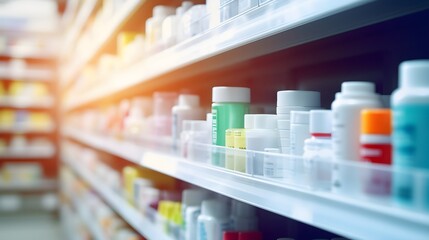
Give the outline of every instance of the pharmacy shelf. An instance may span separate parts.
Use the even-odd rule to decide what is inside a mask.
[[[42,128],[38,127],[34,127],[14,126],[10,126],[12,127],[6,126],[0,126],[0,134],[48,134],[53,133],[55,129],[53,126],[51,127]]]
[[[42,51],[36,52],[37,51],[31,52],[17,52],[12,51],[8,52],[0,52],[0,58],[8,58],[27,59],[46,60],[51,60],[56,58],[57,56],[52,52],[40,52]]]
[[[118,31],[134,12],[136,12],[139,8],[146,0],[128,0],[124,2],[124,3],[115,15],[106,22],[105,28],[100,31],[97,36],[84,52],[77,54],[69,67],[65,68],[65,70],[61,72],[61,84],[66,87],[73,79],[82,68],[88,64],[110,39],[115,38],[114,34]]]
[[[218,27],[145,59],[123,70],[115,72],[109,79],[103,79],[103,83],[98,86],[83,93],[79,99],[74,98],[66,99],[65,106],[66,110],[71,110],[99,99],[133,87],[156,82],[156,84],[168,84],[179,79],[185,79],[198,74],[218,70],[247,60],[266,55],[306,43],[345,32],[425,9],[429,9],[429,2],[414,0],[406,2],[396,0],[392,1],[349,0],[341,1],[320,0],[316,1],[279,1],[272,1],[249,12],[228,21]],[[162,77],[174,72],[174,77]]]
[[[7,97],[0,97],[0,107],[5,108],[18,108],[22,109],[31,108],[44,109],[48,109],[54,106],[54,101],[52,97],[45,97],[36,99],[29,97],[11,97],[5,96]]]
[[[54,157],[55,151],[53,150],[33,151],[26,148],[21,149],[23,150],[15,151],[7,151],[7,150],[0,153],[0,160],[21,159],[25,160],[30,159],[50,159]]]
[[[39,181],[35,181],[26,183],[10,183],[0,182],[0,192],[11,191],[18,192],[22,192],[47,191],[51,191],[55,190],[57,186],[57,182],[54,180],[37,180]]]
[[[354,239],[426,239],[429,234],[429,214],[415,212],[391,206],[386,206],[356,199],[346,198],[335,194],[311,191],[234,172],[187,160],[167,154],[149,150],[145,150],[141,147],[143,153],[138,161],[135,156],[120,155],[125,159],[142,166],[221,194],[305,223],[314,226]],[[70,129],[65,135],[90,146],[117,156],[119,152],[128,152],[128,149],[116,144],[116,140],[79,133]],[[130,151],[134,151],[139,146],[133,146]]]
[[[95,10],[97,5],[98,0],[88,0],[83,2],[78,12],[72,27],[70,29],[67,33],[65,37],[63,48],[69,50],[64,52],[64,55],[68,55],[70,51],[74,50],[73,49],[72,45],[76,42],[76,40],[90,17]]]
[[[4,64],[0,65],[0,80],[13,80],[36,81],[50,81],[52,80],[54,76],[54,72],[50,70],[46,69],[23,69],[18,71],[14,71],[8,70],[8,66],[4,66]]]
[[[103,200],[119,215],[140,234],[146,238],[150,240],[157,240],[161,239],[166,240],[171,240],[171,238],[163,233],[155,224],[148,219],[143,216],[142,213],[137,210],[133,207],[123,198],[118,195],[118,194],[107,188],[105,184],[94,177],[93,173],[86,170],[81,167],[78,167],[76,161],[69,160],[63,159],[66,163],[69,166],[100,195]]]

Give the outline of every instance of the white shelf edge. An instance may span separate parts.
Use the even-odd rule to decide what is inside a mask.
[[[41,73],[31,72],[33,70],[26,70],[22,73],[17,74],[11,73],[0,72],[0,79],[16,79],[24,81],[34,81],[47,82],[51,81],[54,75],[53,71],[42,69],[43,71],[47,70],[46,71],[45,73]],[[37,69],[33,69],[37,71],[39,70]]]
[[[19,53],[15,52],[11,51],[13,52],[0,52],[0,57],[16,58],[29,59],[27,58],[36,59],[47,60],[51,59],[55,59],[57,56],[52,52],[53,53],[48,53],[40,51],[37,51],[25,53]]]
[[[103,29],[105,30],[100,33],[96,35],[99,36],[95,39],[87,51],[80,55],[78,55],[79,57],[74,59],[70,67],[66,68],[61,75],[61,84],[66,87],[73,79],[79,70],[88,63],[101,48],[110,38],[114,32],[116,32],[127,19],[145,0],[128,0],[124,2],[124,3],[116,14],[106,24],[107,28]]]
[[[5,152],[0,153],[0,160],[7,160],[11,158],[14,159],[35,159],[33,158],[48,159],[54,157],[55,153],[55,149],[53,150],[50,149],[45,151],[36,151],[28,149],[21,149],[23,150],[15,151],[5,150]]]
[[[0,134],[2,133],[21,134],[45,134],[52,133],[55,131],[55,127],[43,128],[22,127],[14,127],[16,126],[8,127],[0,126]]]
[[[83,2],[83,4],[79,10],[74,22],[74,24],[66,34],[66,38],[64,43],[65,49],[70,50],[68,51],[73,50],[72,45],[78,37],[81,31],[97,5],[97,0],[88,0]]]
[[[160,231],[157,226],[144,216],[137,210],[133,207],[123,198],[118,195],[110,189],[106,188],[104,184],[96,179],[91,173],[72,164],[70,161],[63,159],[66,163],[70,167],[95,190],[108,205],[140,234],[146,238],[152,240],[171,240],[171,238]]]
[[[43,179],[45,180],[39,180],[35,182],[25,183],[5,183],[0,181],[0,191],[46,191],[53,190],[57,187],[57,182],[54,180],[49,180]]]
[[[334,194],[310,191],[236,173],[226,170],[193,162],[176,157],[152,151],[145,151],[141,146],[143,154],[137,162],[135,156],[128,158],[124,155],[120,156],[126,160],[184,181],[250,204],[275,213],[354,239],[426,239],[429,234],[429,215],[397,208],[348,199]],[[109,144],[110,139],[70,130],[64,133],[70,137],[97,149],[115,155],[119,152],[128,152],[126,148],[122,148],[113,141]]]
[[[6,96],[4,97],[0,97],[0,107],[22,108],[49,108],[54,106],[54,101],[53,97],[48,97],[40,98],[37,100],[27,97],[14,97]]]

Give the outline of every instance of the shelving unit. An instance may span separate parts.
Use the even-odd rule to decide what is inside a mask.
[[[100,195],[103,200],[107,203],[129,224],[140,234],[145,237],[149,239],[161,239],[170,240],[170,237],[166,236],[161,230],[134,208],[124,199],[111,190],[106,187],[103,183],[99,181],[89,172],[84,169],[80,168],[71,160],[63,159],[68,166],[72,169],[85,181]]]
[[[10,31],[3,31],[2,39],[6,45],[4,51],[0,53],[0,79],[1,89],[0,106],[2,114],[2,122],[0,128],[2,147],[0,155],[0,164],[1,178],[4,179],[3,166],[11,165],[20,172],[11,176],[10,182],[0,184],[0,191],[10,194],[16,201],[16,206],[10,204],[11,208],[18,208],[15,210],[48,211],[56,212],[56,205],[45,204],[56,200],[55,193],[58,189],[57,180],[58,156],[59,152],[58,143],[58,127],[56,85],[56,35],[51,32],[26,32],[22,30]],[[25,171],[25,165],[39,166],[41,172],[34,176]],[[23,170],[19,170],[20,166],[24,166]],[[6,197],[6,211],[8,206]]]
[[[258,57],[334,35],[403,15],[419,11],[428,7],[426,3],[410,4],[393,4],[381,1],[351,0],[334,2],[327,0],[320,1],[297,1],[291,4],[280,1],[265,5],[252,13],[253,21],[247,22],[248,15],[243,15],[205,33],[139,62],[115,74],[105,81],[99,87],[91,89],[78,99],[66,99],[64,106],[67,111],[133,87],[143,87],[154,82],[168,84],[172,82],[162,77],[173,72],[177,81],[200,73],[217,70]],[[79,55],[75,60],[81,64],[72,65],[71,72],[78,72],[92,58],[98,53],[98,47],[92,47],[93,51],[89,51],[83,56]],[[94,46],[101,47],[108,37],[117,28],[112,28],[111,32],[107,31],[101,43],[94,41]],[[308,28],[324,29],[327,31],[308,31]],[[268,16],[266,12],[278,6],[276,10]],[[291,14],[296,9],[300,9],[299,14]],[[74,74],[67,74],[65,79],[70,79]],[[299,38],[303,31],[307,31],[305,35]],[[215,38],[221,34],[223,38]],[[205,64],[208,60],[213,64]],[[188,71],[179,71],[184,68]],[[126,12],[131,13],[131,8]],[[135,9],[139,5],[133,5]],[[192,67],[192,71],[187,69]],[[359,15],[359,21],[356,20]],[[373,14],[365,14],[369,12]]]
[[[46,160],[50,159],[54,156],[55,156],[53,152],[49,152],[43,151],[44,152],[36,151],[29,151],[25,153],[14,153],[10,152],[2,153],[0,155],[0,160],[21,159],[31,160],[32,159],[42,159]]]
[[[48,191],[52,191],[56,189],[57,183],[55,180],[41,180],[37,182],[21,183],[6,183],[0,182],[0,192],[11,191],[27,192]]]
[[[67,129],[65,135],[93,148],[115,155],[142,166],[190,183],[267,210],[302,222],[348,236],[353,239],[376,239],[412,237],[414,239],[424,239],[429,233],[429,216],[424,213],[412,212],[390,206],[383,206],[351,199],[328,193],[311,191],[252,177],[250,176],[194,162],[175,156],[151,150],[145,150],[145,148],[129,142],[84,133],[74,129]],[[379,228],[373,226],[381,226],[389,231],[379,231]],[[355,223],[350,226],[349,222]]]
[[[395,24],[408,17],[417,15],[429,24],[429,2],[416,0],[406,1],[395,0],[389,1],[353,0],[337,1],[325,0],[291,1],[273,0],[176,45],[143,57],[135,63],[117,70],[91,87],[81,89],[79,77],[86,66],[93,64],[104,51],[107,45],[114,45],[117,34],[139,12],[147,1],[143,0],[127,0],[91,42],[85,52],[74,54],[67,49],[64,54],[72,59],[61,67],[61,89],[66,95],[62,107],[66,117],[81,110],[99,108],[105,110],[107,106],[116,104],[122,99],[151,94],[155,91],[171,90],[177,86],[187,90],[189,86],[198,93],[209,95],[207,90],[216,85],[234,85],[227,81],[238,77],[237,82],[256,90],[255,98],[261,103],[272,103],[273,97],[266,97],[265,89],[255,89],[264,84],[264,77],[271,78],[270,71],[283,75],[266,82],[273,89],[284,88],[327,91],[333,96],[339,82],[350,76],[360,79],[370,76],[370,80],[377,83],[377,91],[388,94],[395,86],[397,62],[410,58],[428,58],[428,51],[417,52],[407,34],[406,25]],[[353,239],[426,239],[429,234],[429,217],[428,213],[369,200],[343,196],[329,192],[315,191],[196,162],[180,157],[172,151],[163,151],[150,147],[135,139],[131,140],[123,136],[99,135],[66,125],[62,129],[62,137],[125,160],[130,163],[212,191],[296,221]],[[106,203],[140,234],[149,240],[170,239],[151,222],[86,170],[70,159],[63,158],[64,163],[97,192]],[[96,4],[91,1],[82,6],[72,27],[67,36],[67,46],[75,44],[86,20],[95,10]],[[377,27],[387,24],[393,43],[386,43],[389,47],[381,48],[379,43],[387,39],[376,35]],[[351,69],[344,66],[351,63],[358,65],[351,75],[344,74]],[[263,65],[254,80],[251,72],[257,72],[259,65]],[[265,59],[270,60],[273,66],[266,67]],[[314,51],[315,61],[308,61]],[[415,23],[416,19],[406,20],[408,24]],[[371,46],[371,40],[378,41],[376,46]],[[330,48],[336,51],[328,58]],[[329,78],[333,79],[331,83],[322,82]],[[405,45],[397,51],[390,50],[400,46]],[[328,68],[336,68],[336,75]],[[300,86],[300,78],[307,80]],[[325,74],[318,80],[316,74]],[[356,43],[361,39],[368,40],[361,43]],[[331,47],[339,42],[339,48]],[[230,75],[226,80],[218,78]],[[203,102],[208,100],[206,96],[202,96]],[[395,26],[402,29],[396,33]],[[349,50],[351,54],[340,55]],[[417,33],[422,26],[416,26]],[[85,221],[91,229],[91,222]],[[409,56],[407,51],[415,51]],[[379,73],[373,70],[380,67]],[[325,51],[316,50],[327,47]],[[429,39],[426,35],[422,39]]]

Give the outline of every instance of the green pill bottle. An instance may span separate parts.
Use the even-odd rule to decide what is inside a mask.
[[[213,118],[212,127],[212,144],[219,146],[225,146],[225,130],[232,128],[244,128],[244,115],[249,113],[250,97],[250,89],[242,87],[214,87],[212,91],[212,120]],[[211,164],[219,166],[222,161],[222,154],[214,154]]]

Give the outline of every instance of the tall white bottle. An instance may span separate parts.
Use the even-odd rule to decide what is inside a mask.
[[[333,120],[333,133],[332,131],[333,144],[334,158],[338,160],[347,160],[360,161],[360,144],[359,140],[360,134],[360,113],[363,108],[382,108],[382,103],[379,95],[375,93],[375,84],[370,82],[343,82],[341,88],[341,92],[337,93],[335,100],[332,104]]]
[[[359,194],[359,177],[355,168],[341,162],[346,161],[360,161],[360,142],[361,110],[371,108],[381,108],[382,104],[380,96],[375,93],[375,84],[370,82],[344,82],[341,87],[341,92],[337,93],[335,100],[332,104],[333,120],[332,138],[333,156],[335,162],[333,166],[332,187],[332,192],[350,195]]]

